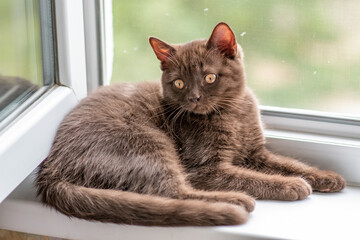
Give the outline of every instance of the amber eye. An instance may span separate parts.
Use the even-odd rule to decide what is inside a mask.
[[[216,74],[207,74],[205,77],[205,81],[209,84],[211,84],[215,82],[216,78]]]
[[[174,81],[174,85],[179,89],[185,88],[184,87],[184,82],[181,80],[179,79]]]

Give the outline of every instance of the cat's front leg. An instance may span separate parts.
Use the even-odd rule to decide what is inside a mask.
[[[287,157],[275,154],[271,152],[264,148],[255,153],[252,158],[255,168],[260,171],[265,172],[277,174],[281,174],[287,176],[299,176],[305,179],[312,187],[313,191],[328,192],[336,192],[340,191],[345,187],[346,183],[343,177],[336,173],[332,171],[328,171],[320,170],[315,167],[311,167],[294,159]]]
[[[199,169],[192,174],[189,174],[188,178],[193,186],[198,189],[216,191],[239,191],[244,192],[258,199],[286,200],[290,200],[290,201],[303,199],[310,195],[312,191],[311,187],[302,177],[287,177],[279,175],[273,175],[235,166],[229,163],[222,163],[218,165],[210,167],[206,167]]]

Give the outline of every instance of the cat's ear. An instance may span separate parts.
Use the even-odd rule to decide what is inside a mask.
[[[157,57],[161,62],[161,65],[162,69],[166,67],[166,65],[168,58],[169,58],[175,54],[176,50],[172,47],[166,43],[154,37],[150,37],[149,40],[150,44],[152,47]]]
[[[222,22],[218,24],[217,24],[214,29],[207,43],[207,47],[208,49],[212,48],[216,48],[217,49],[227,57],[229,58],[233,58],[236,56],[237,50],[237,45],[236,41],[235,36],[231,29],[226,23]]]

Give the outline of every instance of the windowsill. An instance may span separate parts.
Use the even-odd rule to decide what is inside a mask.
[[[360,212],[360,188],[348,187],[340,193],[328,194],[314,193],[304,200],[293,202],[269,201],[258,201],[255,210],[251,215],[246,225],[226,227],[183,227],[175,228],[143,227],[91,222],[74,218],[71,219],[49,208],[43,206],[35,197],[35,192],[32,186],[31,178],[27,178],[0,206],[0,228],[5,229],[42,235],[71,239],[118,239],[121,235],[121,239],[190,239],[299,239],[351,239],[358,236],[358,221],[355,219]]]
[[[0,133],[0,203],[40,164],[42,160],[46,158],[57,129],[62,119],[78,102],[73,92],[70,88],[59,86],[54,86],[50,89],[34,102],[4,129]]]

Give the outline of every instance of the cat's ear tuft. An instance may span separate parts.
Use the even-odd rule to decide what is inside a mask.
[[[154,37],[150,37],[149,40],[150,44],[152,47],[157,57],[161,62],[161,65],[162,69],[166,67],[166,65],[168,58],[169,58],[175,54],[175,49],[168,44]]]
[[[237,45],[236,41],[235,36],[231,29],[226,23],[222,22],[218,24],[217,24],[214,29],[207,43],[207,48],[215,48],[217,49],[227,57],[229,58],[233,58],[236,56],[237,50]]]

